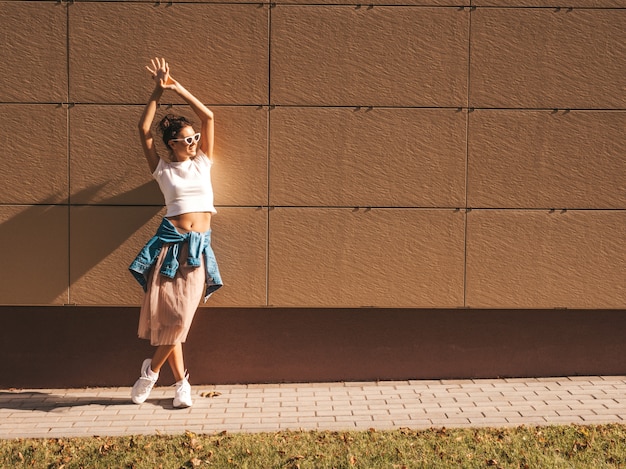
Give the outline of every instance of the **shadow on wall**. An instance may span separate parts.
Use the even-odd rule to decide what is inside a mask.
[[[99,200],[98,205],[51,204],[52,200],[60,200],[56,194],[36,205],[7,205],[0,208],[0,244],[3,248],[3,268],[6,274],[0,286],[0,304],[9,305],[24,304],[57,305],[69,303],[69,286],[74,284],[125,243],[161,210],[163,206],[128,206],[121,203],[136,200],[147,191],[153,191],[155,183],[151,181],[128,192]],[[89,200],[102,191],[106,183],[89,188],[74,195],[78,200]],[[137,251],[145,240],[137,240]]]

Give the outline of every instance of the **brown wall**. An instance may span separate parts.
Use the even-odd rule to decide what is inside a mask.
[[[4,246],[0,306],[137,306],[142,292],[125,268],[163,217],[162,197],[143,160],[135,127],[152,85],[144,66],[152,55],[169,59],[175,76],[216,112],[216,137],[214,246],[226,285],[206,307],[250,308],[263,318],[273,308],[426,308],[436,318],[440,308],[547,310],[554,308],[626,311],[626,113],[626,0],[432,0],[355,3],[298,1],[267,4],[238,2],[71,2],[10,0],[0,3],[2,73],[0,77],[0,179],[0,245]],[[183,102],[165,94],[159,114],[172,110],[190,114]],[[18,308],[2,308],[1,315],[17,314]],[[332,314],[318,318],[333,325]]]
[[[264,308],[205,308],[196,317],[185,347],[186,363],[193,384],[231,383],[384,380],[389,379],[437,379],[577,375],[624,375],[626,314],[615,310],[499,310],[371,308],[356,309]],[[131,386],[137,377],[139,363],[151,352],[149,343],[135,339],[138,308],[126,307],[0,307],[0,387],[60,388],[90,386]],[[174,382],[168,367],[164,367],[160,384],[167,385]]]

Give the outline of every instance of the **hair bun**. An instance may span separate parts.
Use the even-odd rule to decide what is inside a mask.
[[[168,128],[169,129],[172,124],[172,121],[177,117],[172,114],[166,114],[159,123],[159,127],[161,131],[161,132],[165,132]]]
[[[162,135],[164,144],[168,147],[169,140],[173,139],[182,128],[188,126],[192,126],[192,123],[188,119],[183,116],[179,116],[174,114],[168,113],[161,120],[158,125],[158,129]]]

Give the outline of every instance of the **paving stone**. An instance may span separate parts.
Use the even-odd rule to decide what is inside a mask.
[[[612,415],[606,414],[608,415],[589,415],[583,416],[583,421],[584,419],[585,424],[598,424],[617,423],[626,424],[626,418],[616,415]]]
[[[195,405],[188,409],[178,410],[171,407],[172,387],[159,387],[154,390],[149,401],[142,405],[132,405],[128,399],[130,388],[112,388],[0,391],[0,438],[31,437],[112,436],[134,434],[173,434],[188,430],[195,432],[253,432],[303,428],[317,430],[452,427],[569,424],[626,423],[626,377],[560,378],[441,380],[346,383],[304,383],[268,385],[198,386],[194,393]],[[202,399],[199,389],[221,392],[217,398]]]

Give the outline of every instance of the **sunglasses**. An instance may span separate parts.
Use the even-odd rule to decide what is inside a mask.
[[[184,141],[187,145],[191,145],[198,142],[201,138],[201,134],[199,133],[194,134],[194,135],[182,138],[174,139],[170,139],[169,141],[173,142]]]

